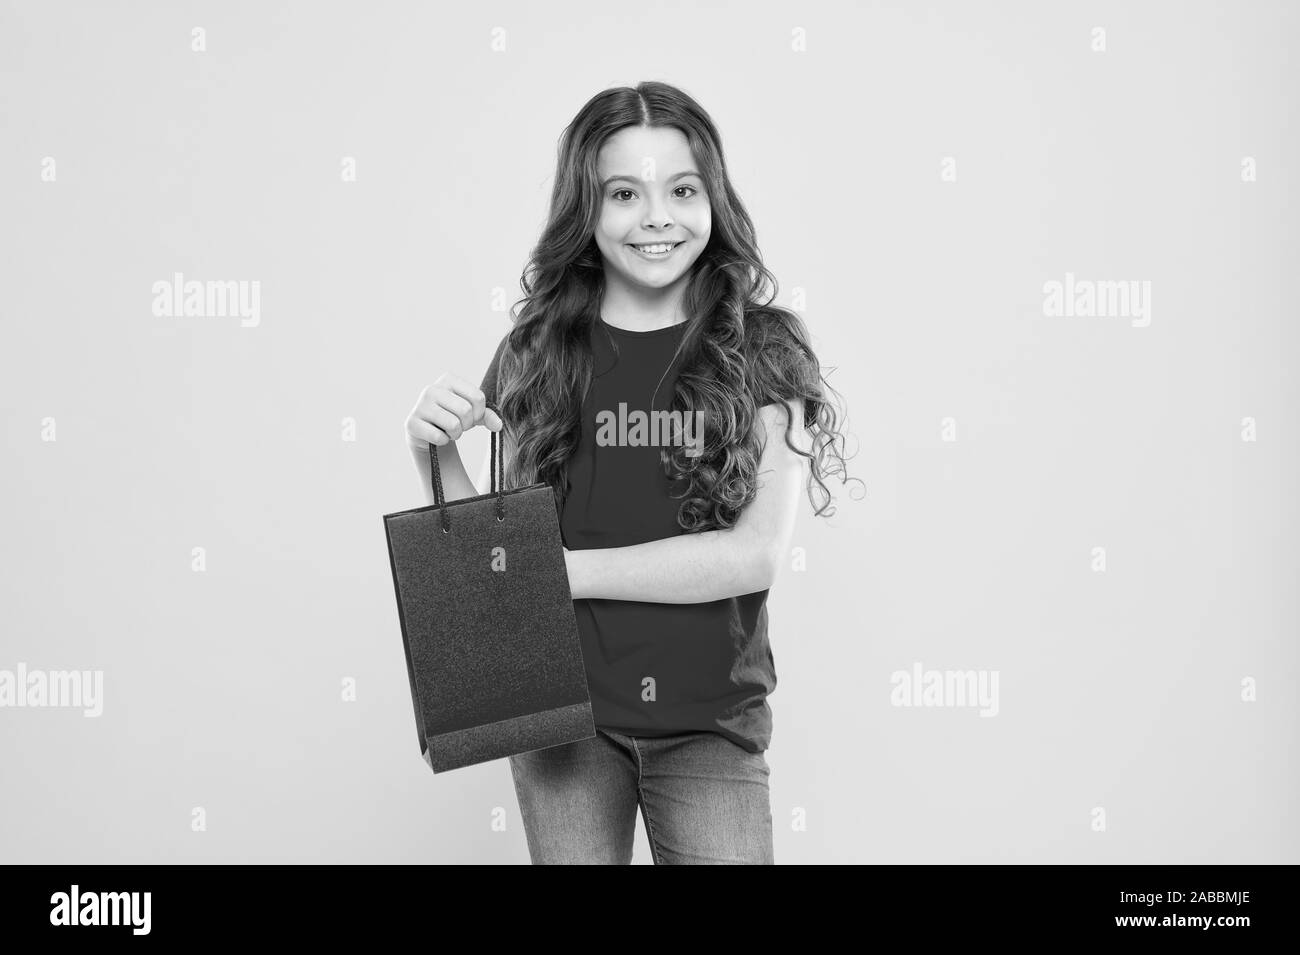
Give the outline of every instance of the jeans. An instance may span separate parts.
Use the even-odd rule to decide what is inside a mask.
[[[631,864],[636,813],[639,805],[654,864],[774,864],[768,764],[763,753],[752,754],[718,733],[699,731],[660,738],[634,737],[597,728],[594,738],[509,757],[532,864]]]

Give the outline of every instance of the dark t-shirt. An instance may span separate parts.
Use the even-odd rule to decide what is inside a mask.
[[[597,599],[573,601],[597,727],[637,736],[663,736],[692,731],[716,731],[751,752],[763,752],[770,744],[772,722],[767,697],[776,687],[774,661],[767,635],[766,591],[701,603],[669,603]],[[593,382],[582,408],[582,435],[569,463],[569,489],[561,507],[560,524],[564,546],[572,550],[629,546],[686,533],[676,522],[681,500],[669,497],[684,490],[685,481],[670,482],[660,461],[661,444],[636,444],[630,426],[617,443],[597,442],[597,417],[603,410],[611,421],[635,424],[636,413],[670,409],[680,359],[672,359],[686,324],[645,332],[628,331],[599,321],[593,333]],[[506,342],[503,338],[480,386],[490,400],[497,400],[497,371]]]

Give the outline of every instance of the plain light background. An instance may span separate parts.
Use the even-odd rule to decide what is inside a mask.
[[[770,596],[770,632],[778,673],[770,763],[777,863],[1296,863],[1297,854],[1296,339],[1297,10],[1290,3],[1077,3],[347,4],[5,2],[0,7],[0,250],[4,450],[1,668],[103,670],[104,715],[54,708],[0,708],[0,855],[5,862],[527,862],[526,844],[505,760],[435,777],[419,758],[381,515],[425,503],[402,431],[419,391],[444,371],[481,378],[546,212],[558,134],[587,99],[604,88],[665,79],[695,96],[719,124],[730,170],[786,304],[797,291],[826,376],[847,401],[851,474],[866,482],[866,496],[832,481],[838,513],[816,518],[805,496],[794,540],[807,570],[785,569]],[[891,673],[923,668],[999,671],[999,713],[891,706]],[[188,279],[260,281],[262,319],[154,317],[151,284],[177,271]],[[1151,282],[1152,319],[1046,317],[1043,284],[1078,279]],[[488,443],[482,430],[465,438],[467,468],[477,477]],[[357,181],[341,180],[343,157],[355,157]],[[649,863],[640,819],[636,862]]]

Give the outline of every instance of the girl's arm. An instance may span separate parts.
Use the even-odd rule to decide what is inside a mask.
[[[792,442],[806,452],[810,450],[809,436],[803,425],[803,400],[761,407],[759,415],[767,436],[759,465],[757,495],[741,512],[735,527],[689,534],[623,547],[564,551],[573,599],[599,598],[668,603],[706,602],[766,590],[772,585],[789,546],[801,492],[801,478],[807,459],[787,447],[785,439],[786,414],[793,414]]]

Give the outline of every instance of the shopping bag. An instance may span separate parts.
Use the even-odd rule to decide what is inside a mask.
[[[491,432],[491,492],[451,502],[445,500],[435,446],[428,448],[435,504],[383,515],[421,754],[434,773],[594,737],[592,709],[564,558],[555,495],[549,485],[540,483],[505,491],[501,432]],[[500,409],[490,401],[487,406],[500,415]]]

